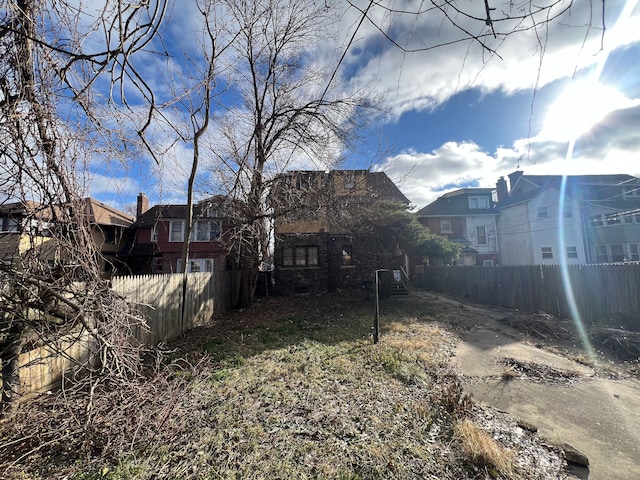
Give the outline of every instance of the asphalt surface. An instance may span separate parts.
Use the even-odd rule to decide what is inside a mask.
[[[589,469],[576,467],[573,473],[578,478],[593,480],[625,480],[640,479],[640,378],[624,373],[617,378],[612,378],[601,370],[588,367],[565,356],[544,350],[523,340],[520,334],[497,320],[505,316],[505,312],[465,304],[464,308],[472,309],[485,318],[480,325],[464,336],[462,341],[458,346],[453,360],[463,377],[466,392],[478,403],[494,407],[537,427],[539,435],[546,440],[559,445],[569,444],[589,458]],[[542,378],[530,378],[526,375],[505,375],[506,366],[501,362],[505,358],[534,365],[553,373],[567,373],[557,381]]]

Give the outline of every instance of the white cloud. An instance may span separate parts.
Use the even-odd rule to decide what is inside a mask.
[[[490,53],[473,40],[455,41],[465,37],[464,32],[452,26],[436,10],[418,16],[382,14],[378,11],[378,22],[406,48],[418,48],[456,42],[436,49],[406,55],[389,42],[369,23],[363,24],[347,58],[348,64],[347,70],[353,83],[373,86],[385,94],[387,106],[395,118],[408,110],[431,109],[445,101],[458,91],[473,87],[486,91],[502,90],[508,93],[544,85],[554,80],[572,75],[575,71],[598,62],[609,50],[640,40],[640,12],[635,12],[633,16],[623,18],[616,24],[617,16],[626,2],[622,0],[606,2],[608,28],[603,41],[601,29],[596,29],[601,3],[579,0],[559,19],[555,19],[548,28],[526,30],[506,37],[494,39],[490,36],[483,39],[491,48],[495,48],[500,58]],[[488,33],[484,22],[467,19],[458,14],[455,18],[461,27],[474,34]],[[353,17],[359,13],[353,9],[340,26],[351,33],[357,23]],[[481,2],[460,3],[463,8],[470,8],[479,18],[485,18]],[[416,8],[414,2],[399,2],[395,7],[399,10],[404,7],[408,10]],[[512,23],[506,27],[496,23],[496,29],[504,31],[515,28]],[[569,7],[569,2],[561,2],[560,7]],[[605,42],[605,50],[601,52],[601,41]]]
[[[475,142],[447,142],[431,152],[424,153],[411,150],[386,158],[384,162],[375,166],[375,170],[384,170],[415,205],[421,208],[446,192],[464,187],[495,187],[496,180],[519,168],[528,174],[549,175],[569,175],[615,173],[623,173],[640,176],[640,164],[636,153],[640,150],[640,131],[627,126],[640,124],[640,106],[612,112],[590,130],[578,138],[572,156],[567,158],[568,143],[533,138],[516,140],[511,147],[500,147],[494,152],[484,152]]]

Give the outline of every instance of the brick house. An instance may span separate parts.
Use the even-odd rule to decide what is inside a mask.
[[[461,254],[455,262],[459,265],[494,265],[497,261],[498,252],[497,231],[495,203],[493,199],[493,188],[462,188],[443,195],[417,212],[417,217],[420,223],[426,227],[434,234],[445,236],[451,241],[461,246]]]
[[[150,208],[147,197],[143,194],[139,194],[137,204],[137,217],[132,226],[132,235],[122,254],[126,258],[132,274],[161,273],[174,273],[183,271],[182,254],[185,236],[185,222],[187,211],[187,205],[175,204],[156,205]],[[227,252],[222,240],[223,230],[223,219],[219,210],[225,199],[219,196],[205,200],[193,205],[193,217],[194,223],[191,236],[188,271],[195,272],[218,271],[227,269]]]
[[[315,171],[294,171],[281,175],[275,182],[271,197],[275,217],[274,266],[276,293],[283,294],[321,293],[344,288],[362,288],[363,282],[370,282],[376,269],[406,267],[407,259],[402,252],[391,253],[382,249],[374,236],[354,227],[354,221],[368,207],[378,202],[387,201],[409,204],[408,200],[384,172],[371,172],[364,170],[335,170],[327,172]]]

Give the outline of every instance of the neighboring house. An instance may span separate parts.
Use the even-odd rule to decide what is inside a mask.
[[[503,177],[498,182],[498,242],[500,251],[499,260],[501,265],[557,264],[563,261],[572,264],[622,262],[640,260],[640,179],[626,174],[602,175],[580,175],[563,177],[556,175],[525,175],[520,170],[509,174],[510,192]]]
[[[102,271],[108,276],[128,270],[125,263],[120,256],[120,252],[123,248],[128,237],[129,230],[135,219],[131,216],[99,201],[92,198],[84,198],[83,204],[85,219],[90,224],[92,239],[101,254],[101,263]]]
[[[149,207],[147,197],[140,193],[137,204],[137,218],[132,227],[133,232],[129,242],[122,251],[122,256],[127,257],[129,267],[134,274],[153,273],[174,273],[183,271],[182,254],[185,236],[187,205],[166,204]],[[191,235],[188,272],[200,272],[224,270],[227,268],[227,253],[222,241],[223,220],[220,209],[224,197],[214,197],[193,205],[193,227]]]
[[[53,213],[59,218],[63,208],[56,206],[52,207],[31,201],[4,204],[0,206],[0,258],[6,261],[28,260],[28,253],[36,255],[40,264],[52,267],[60,262],[64,263],[62,243],[51,235],[54,224]],[[118,260],[118,252],[124,244],[126,234],[134,219],[126,214],[92,198],[84,198],[82,202],[82,212],[91,232],[91,238],[101,256],[101,269],[106,276],[113,275],[119,269],[124,267],[124,263]]]
[[[417,217],[420,223],[426,227],[434,234],[445,236],[451,241],[460,245],[461,249],[460,255],[456,261],[457,265],[493,265],[497,262],[498,246],[496,234],[497,230],[495,205],[493,199],[493,189],[487,188],[463,188],[443,195],[417,212]]]
[[[362,212],[379,202],[396,202],[408,205],[408,200],[384,172],[371,172],[364,170],[334,170],[325,172],[319,171],[294,171],[281,175],[276,179],[270,200],[274,210],[275,219],[274,268],[276,292],[284,295],[300,293],[320,293],[345,288],[360,288],[364,285],[370,285],[376,269],[386,268],[399,270],[406,267],[407,257],[400,252],[390,252],[381,248],[373,234],[364,232],[357,224],[362,221]]]
[[[30,201],[7,203],[0,205],[0,260],[7,263],[13,263],[29,260],[29,255],[33,255],[41,265],[53,266],[58,254],[58,250],[49,233],[51,214],[50,210],[36,202]]]

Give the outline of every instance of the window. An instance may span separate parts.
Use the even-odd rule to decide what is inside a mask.
[[[489,259],[485,259],[484,261],[483,259],[483,266],[487,266],[491,267],[495,265],[494,264],[493,260]]]
[[[346,177],[345,178],[345,189],[349,190],[354,189],[356,184],[355,181],[355,177],[350,175]]]
[[[352,255],[352,246],[350,245],[343,245],[342,248],[342,265],[353,265],[352,260],[353,260]]]
[[[640,187],[638,186],[627,186],[625,187],[624,188],[624,197],[629,197],[640,196]]]
[[[451,223],[450,219],[446,218],[448,219],[441,219],[441,233],[450,233],[452,232],[451,227]]]
[[[564,207],[563,216],[565,218],[571,218],[573,217],[571,207],[566,206]]]
[[[553,259],[553,254],[552,247],[543,247],[541,248],[542,254],[542,258],[545,259]]]
[[[485,245],[487,244],[487,240],[486,227],[483,225],[478,225],[480,226],[476,226],[476,243],[479,245]]]
[[[469,199],[469,208],[472,209],[488,209],[490,204],[489,199],[489,197],[483,196],[470,196]]]
[[[170,223],[169,242],[184,242],[184,220],[172,220]]]
[[[567,258],[578,258],[577,246],[567,246],[566,248],[567,254]]]
[[[152,268],[152,273],[162,273],[163,271],[163,263],[161,258],[155,258],[153,259]]]
[[[293,264],[293,249],[291,248],[284,248],[283,251],[283,266],[292,266]]]
[[[630,260],[635,261],[640,261],[640,252],[638,244],[631,244],[629,245],[630,249]]]
[[[219,240],[221,232],[221,223],[218,221],[197,221],[194,225],[193,229],[191,233],[191,241],[198,242],[216,241]]]
[[[537,217],[540,218],[548,218],[548,212],[547,207],[538,207],[537,212]]]
[[[318,246],[298,246],[300,247],[291,248],[287,247],[283,249],[283,266],[318,266]]]
[[[610,245],[611,255],[611,261],[614,262],[622,262],[625,260],[624,255],[623,245],[619,244],[613,244],[615,245]]]
[[[213,272],[214,260],[212,259],[189,259],[189,268],[188,272],[192,273],[203,272]],[[177,272],[182,272],[182,259],[177,259]]]
[[[603,225],[603,221],[602,217],[599,213],[598,215],[591,215],[589,218],[589,222],[592,227],[604,226]]]
[[[115,244],[116,242],[116,228],[114,227],[106,227],[104,230],[105,243],[110,244]]]
[[[606,245],[596,245],[595,248],[595,258],[597,263],[606,263],[608,262],[608,258]]]
[[[158,231],[157,224],[153,226],[151,233],[151,242],[157,242],[158,240]]]
[[[20,223],[18,219],[16,218],[6,217],[8,218],[0,219],[0,228],[1,228],[3,232],[18,232]]]
[[[620,217],[617,215],[610,215],[606,216],[606,224],[609,225],[613,225],[620,224],[621,222]]]

